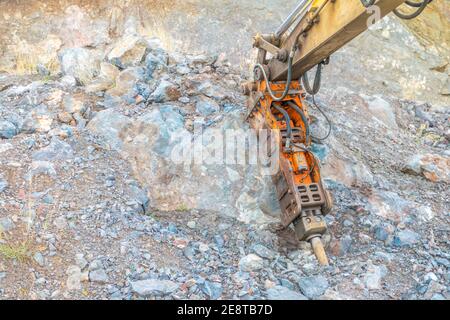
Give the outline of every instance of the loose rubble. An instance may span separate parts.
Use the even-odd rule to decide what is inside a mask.
[[[218,163],[194,164],[186,171],[183,164],[170,163],[170,156],[181,141],[195,141],[199,138],[195,131],[199,126],[206,134],[231,128],[245,129],[245,98],[238,92],[243,76],[224,57],[167,52],[156,38],[127,36],[113,45],[105,56],[86,48],[66,49],[60,52],[61,74],[50,77],[44,69],[34,76],[0,76],[0,112],[0,291],[3,298],[57,299],[375,299],[449,299],[449,190],[448,129],[449,109],[425,108],[413,101],[381,96],[367,96],[343,87],[323,89],[316,101],[333,120],[333,134],[326,143],[313,145],[321,161],[326,185],[333,195],[336,208],[326,219],[330,229],[323,239],[331,260],[331,267],[320,267],[308,245],[297,241],[292,229],[278,230],[279,209],[271,178],[261,174],[257,166],[235,166]],[[313,130],[326,131],[326,123],[312,106],[311,112],[318,120]]]

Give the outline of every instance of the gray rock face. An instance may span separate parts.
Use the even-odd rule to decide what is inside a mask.
[[[166,280],[150,279],[146,279],[148,280],[143,280],[131,282],[132,291],[140,296],[144,297],[155,296],[164,296],[170,294],[174,292],[178,289],[179,285],[172,281]]]
[[[390,129],[393,130],[398,128],[396,121],[395,114],[394,110],[390,103],[384,99],[378,96],[374,96],[367,100],[369,108],[376,120],[378,121]]]
[[[267,298],[270,300],[308,300],[305,296],[300,293],[287,288],[282,286],[276,286],[267,290]]]
[[[298,283],[301,291],[305,296],[312,299],[317,298],[324,294],[327,289],[328,289],[329,285],[328,280],[323,276],[313,276],[309,277],[302,277],[300,278]]]

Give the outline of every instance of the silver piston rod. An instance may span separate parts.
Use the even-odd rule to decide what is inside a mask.
[[[308,10],[310,5],[312,4],[312,0],[301,0],[294,9],[289,15],[276,30],[275,33],[276,38],[279,39],[289,28],[293,23],[296,20],[300,17],[300,19],[303,18],[303,17]]]

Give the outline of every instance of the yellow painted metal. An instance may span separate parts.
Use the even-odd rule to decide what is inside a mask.
[[[293,30],[290,35],[283,39],[280,47],[285,49],[290,50],[297,39],[299,39],[299,48],[295,54],[293,66],[293,78],[297,79],[304,73],[328,57],[360,34],[367,30],[377,14],[381,18],[388,14],[406,1],[404,0],[378,0],[374,8],[368,9],[363,6],[360,0],[314,0],[311,10]],[[287,63],[272,59],[269,64],[271,81],[284,81],[287,77]],[[306,26],[311,23],[311,12],[321,7],[325,3],[326,3],[319,14],[319,18],[305,34],[298,36],[304,31]]]

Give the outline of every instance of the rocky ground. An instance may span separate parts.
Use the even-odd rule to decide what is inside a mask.
[[[198,125],[205,131],[244,128],[245,98],[238,92],[242,77],[223,56],[185,55],[163,50],[158,39],[129,37],[113,46],[96,72],[85,48],[66,49],[60,54],[61,72],[51,76],[45,66],[38,66],[39,75],[30,76],[0,75],[0,297],[4,299],[362,299],[450,299],[449,187],[450,179],[449,127],[450,107],[445,104],[431,104],[377,95],[364,95],[344,86],[323,89],[316,101],[332,119],[333,135],[323,144],[314,145],[314,150],[321,160],[325,183],[334,196],[335,208],[327,218],[329,232],[324,238],[331,261],[330,267],[319,267],[308,244],[297,242],[292,230],[279,230],[276,217],[279,212],[270,178],[262,176],[257,167],[219,164],[195,164],[187,170],[181,165],[170,163],[170,153],[182,138],[198,139],[193,128]],[[308,99],[312,113],[318,120],[313,130],[325,133],[327,124]]]

